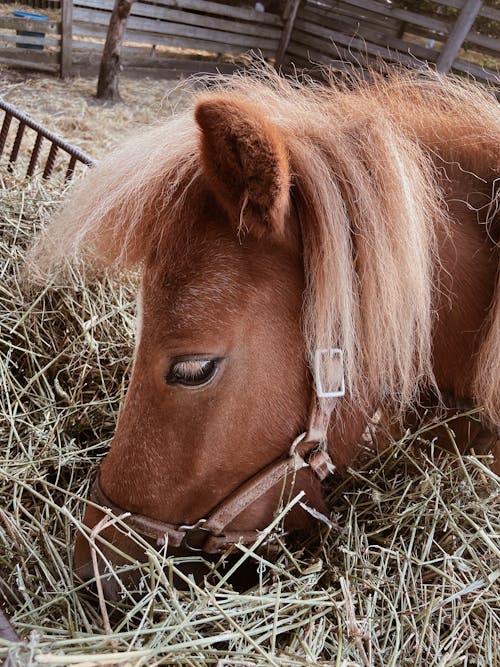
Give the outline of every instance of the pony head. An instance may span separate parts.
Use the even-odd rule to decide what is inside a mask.
[[[157,541],[162,533],[176,554],[188,547],[204,550],[208,538],[255,535],[273,520],[282,501],[302,489],[304,504],[295,504],[285,519],[285,531],[308,526],[307,506],[323,512],[318,469],[308,464],[311,447],[301,450],[296,437],[307,431],[306,442],[314,442],[310,420],[323,420],[320,437],[329,453],[328,465],[341,468],[350,462],[370,411],[381,401],[390,399],[397,412],[409,407],[422,386],[435,384],[430,346],[436,261],[435,228],[447,219],[431,161],[399,114],[404,102],[409,118],[433,97],[417,81],[397,79],[369,87],[360,83],[357,90],[308,88],[271,76],[264,82],[261,77],[235,77],[198,95],[191,109],[125,144],[91,171],[39,243],[36,253],[39,265],[75,251],[104,267],[140,267],[142,277],[138,299],[138,331],[130,385],[109,454],[102,463],[94,499],[98,504],[132,513],[142,533]],[[343,350],[346,398],[318,408],[318,374],[338,391],[338,365],[325,363],[318,350]],[[74,563],[81,576],[92,576],[87,538],[78,537]],[[117,527],[103,531],[119,551],[141,555]],[[203,533],[203,520],[226,513],[225,523],[208,535]],[[97,506],[89,506],[84,521],[92,529],[104,516]],[[186,542],[186,527],[201,528],[195,542]],[[286,473],[275,480],[273,471],[285,461]],[[321,366],[314,379],[314,358]],[[263,486],[255,495],[255,479]]]

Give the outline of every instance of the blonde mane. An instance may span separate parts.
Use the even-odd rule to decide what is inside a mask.
[[[388,78],[374,77],[371,83],[350,81],[348,86],[300,85],[267,72],[211,81],[208,90],[257,103],[265,116],[280,129],[288,149],[293,182],[292,191],[302,223],[307,286],[304,305],[306,346],[311,360],[316,347],[343,347],[345,356],[347,387],[353,399],[387,398],[402,409],[410,406],[423,386],[435,387],[432,366],[432,329],[436,291],[439,287],[439,263],[436,253],[435,229],[450,224],[439,180],[439,162],[460,162],[460,168],[492,182],[499,158],[500,126],[497,102],[480,89],[431,75],[394,74]],[[182,223],[184,205],[201,174],[198,135],[191,106],[187,111],[131,140],[104,159],[74,190],[64,209],[44,233],[33,252],[33,260],[41,270],[70,254],[89,258],[104,266],[127,268],[139,263],[152,246]],[[493,421],[500,424],[500,327],[497,322],[483,347],[476,383],[476,394]]]

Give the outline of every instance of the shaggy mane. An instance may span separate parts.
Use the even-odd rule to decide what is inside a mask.
[[[449,224],[446,205],[438,181],[439,163],[460,162],[460,168],[492,183],[499,165],[500,122],[497,102],[485,91],[433,75],[394,74],[387,78],[373,76],[370,83],[358,80],[328,88],[310,82],[307,87],[267,72],[212,80],[202,94],[226,95],[256,104],[281,131],[288,149],[294,194],[302,224],[307,285],[305,300],[305,337],[310,360],[317,347],[343,347],[345,356],[347,385],[352,398],[359,401],[371,396],[389,399],[402,409],[410,405],[423,385],[434,387],[431,341],[434,300],[440,282],[435,236],[436,226]],[[195,101],[187,111],[129,141],[100,162],[74,190],[62,211],[44,233],[31,255],[40,271],[70,255],[97,261],[101,266],[126,269],[138,264],[157,241],[183,224],[183,207],[201,174],[198,130],[192,117]],[[476,394],[494,423],[500,424],[500,323],[496,320],[484,345],[476,380]],[[495,316],[500,318],[500,303]]]

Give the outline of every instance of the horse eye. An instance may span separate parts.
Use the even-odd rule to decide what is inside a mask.
[[[166,383],[170,385],[195,386],[201,386],[208,383],[215,375],[218,368],[217,359],[194,359],[190,360],[184,360],[173,362],[166,376]]]

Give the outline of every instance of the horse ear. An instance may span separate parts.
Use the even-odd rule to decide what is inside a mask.
[[[290,179],[287,152],[279,130],[268,121],[254,106],[222,96],[207,96],[198,102],[195,109],[195,118],[201,130],[201,153],[204,172],[210,187],[217,200],[240,230],[248,230],[259,236],[266,232],[283,234],[289,202]]]

